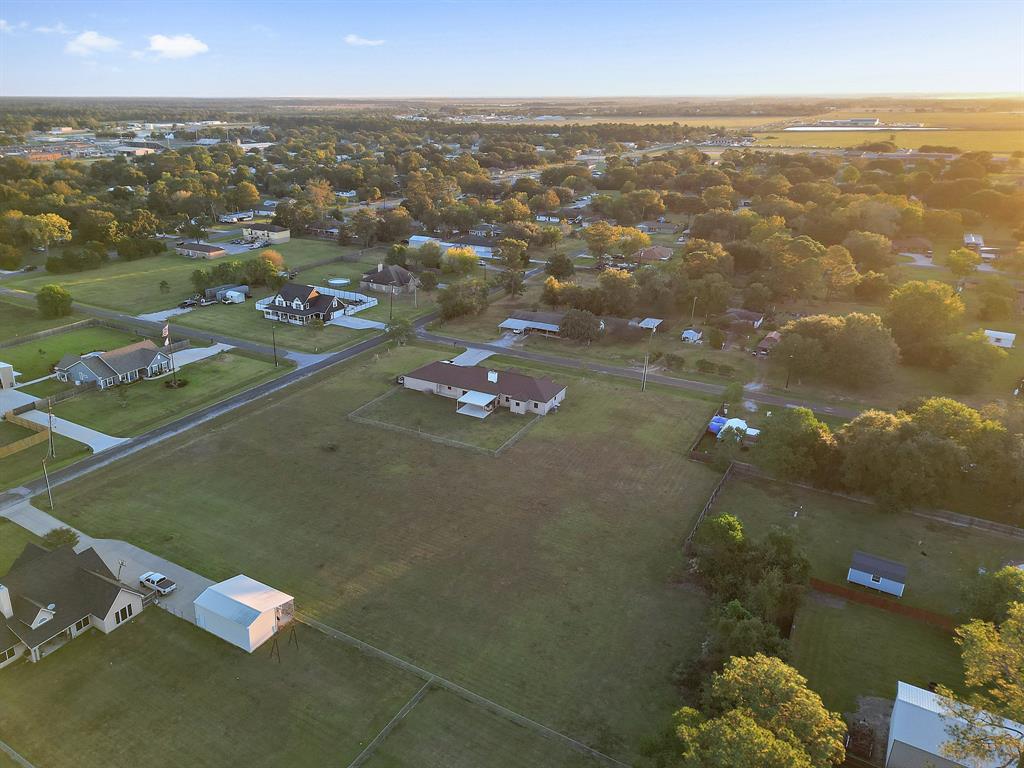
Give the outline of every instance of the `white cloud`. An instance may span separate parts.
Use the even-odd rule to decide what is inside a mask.
[[[82,56],[89,56],[98,52],[111,52],[120,47],[120,42],[114,38],[108,37],[94,31],[88,30],[81,33],[68,42],[65,48],[66,53]]]
[[[190,34],[167,36],[158,34],[149,37],[149,46],[148,51],[154,53],[159,57],[173,59],[187,58],[209,51],[209,46]]]
[[[12,33],[16,30],[24,29],[28,26],[27,22],[23,21],[16,24],[12,24],[5,19],[0,19],[0,33]]]
[[[38,33],[47,34],[70,35],[74,32],[66,26],[63,22],[59,22],[53,26],[41,26],[35,27],[34,31]]]
[[[344,37],[344,41],[347,45],[354,46],[379,46],[384,44],[386,40],[380,39],[370,39],[364,38],[355,34],[349,34]]]

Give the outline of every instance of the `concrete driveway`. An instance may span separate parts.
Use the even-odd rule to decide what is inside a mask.
[[[203,360],[233,349],[231,345],[223,343],[217,342],[208,347],[191,347],[178,351],[173,354],[175,369],[180,370],[183,366]]]
[[[382,322],[364,319],[353,316],[345,316],[339,315],[328,321],[328,324],[346,328],[359,330],[370,329],[386,330],[387,325]]]
[[[122,438],[109,435],[61,418],[54,415],[52,420],[53,430],[56,434],[68,437],[77,441],[89,445],[95,454],[127,441],[127,438]],[[25,419],[43,426],[49,426],[50,420],[47,413],[36,410],[32,410],[20,415]]]
[[[465,351],[451,360],[453,364],[461,366],[474,366],[496,353],[491,351],[482,349],[470,348]]]
[[[141,314],[136,317],[141,320],[153,322],[163,322],[170,318],[188,313],[193,311],[193,307],[184,308],[180,307],[175,307],[170,309],[149,313]]]

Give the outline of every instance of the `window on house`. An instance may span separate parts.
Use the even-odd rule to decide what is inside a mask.
[[[85,617],[76,622],[74,627],[75,631],[79,632],[83,630],[89,626],[89,617]]]
[[[880,583],[881,579],[881,577],[876,575],[872,575],[870,580],[874,583]]]
[[[12,647],[0,652],[0,664],[5,662],[14,657],[16,648]]]
[[[119,625],[133,615],[133,608],[131,604],[125,606],[115,614],[115,623]]]

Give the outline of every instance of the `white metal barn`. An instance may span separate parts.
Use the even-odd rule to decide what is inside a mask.
[[[294,613],[294,598],[282,592],[243,575],[239,575],[209,587],[197,597],[194,603],[197,626],[250,653],[271,637],[292,620]]]

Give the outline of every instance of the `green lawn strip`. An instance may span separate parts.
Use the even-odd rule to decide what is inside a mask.
[[[84,319],[78,315],[53,318],[43,318],[36,309],[30,305],[11,302],[0,299],[0,343],[15,340],[20,337],[62,326]],[[0,360],[7,360],[3,357],[6,353],[4,349],[0,349]]]
[[[142,451],[62,487],[57,514],[91,535],[123,538],[218,580],[242,571],[297,596],[300,605],[313,616],[611,754],[628,757],[679,699],[670,671],[694,653],[703,634],[704,599],[673,584],[680,543],[719,475],[684,456],[688,439],[706,418],[706,402],[654,390],[643,398],[613,379],[572,380],[566,404],[498,458],[445,446],[350,421],[345,414],[388,390],[396,377],[440,356],[434,348],[379,349],[161,444],[158,450]],[[236,546],[239,527],[246,529],[246,548]]]
[[[750,537],[759,538],[775,526],[793,533],[812,565],[812,576],[844,585],[853,552],[859,550],[901,562],[908,567],[907,585],[901,603],[953,616],[962,604],[963,591],[979,568],[993,569],[1021,559],[1021,542],[978,530],[955,527],[907,513],[884,512],[875,506],[767,480],[736,478],[725,485],[715,504],[714,514],[730,513],[739,517]]]
[[[7,519],[0,518],[0,574],[6,574],[13,562],[21,553],[27,543],[41,544],[41,539]]]
[[[0,459],[0,491],[18,486],[42,476],[42,462],[48,451],[48,442],[46,441]],[[66,437],[54,434],[53,436],[56,459],[49,460],[46,467],[50,472],[74,462],[90,454],[91,450],[88,446]],[[41,506],[46,509],[45,496]]]
[[[267,645],[250,655],[154,606],[107,636],[93,629],[38,664],[20,664],[5,670],[0,680],[0,701],[18,703],[0,710],[0,735],[27,759],[40,766],[97,768],[110,765],[112,745],[116,745],[117,764],[128,765],[212,765],[274,766],[348,764],[423,682],[301,625],[297,628],[298,648],[288,644],[288,634],[279,636],[281,661],[269,658]],[[139,718],[147,720],[145,738],[139,738]]]
[[[375,750],[366,764],[367,768],[507,768],[597,768],[603,764],[577,753],[567,746],[527,729],[445,691],[435,689],[428,693]]]
[[[19,425],[0,419],[0,447],[5,446],[31,436],[36,433],[35,432]]]
[[[278,348],[311,353],[324,353],[342,349],[380,332],[374,329],[356,330],[330,325],[320,328],[298,326],[266,319],[261,312],[257,311],[252,300],[239,305],[218,304],[200,308],[173,319],[175,323],[189,328],[251,341],[271,346],[275,335]]]
[[[167,388],[170,377],[137,382],[130,385],[88,392],[57,404],[53,409],[55,415],[111,435],[126,437],[137,435],[282,374],[290,369],[286,367],[274,368],[273,363],[227,352],[183,367],[177,374],[188,382],[187,386],[177,389]]]
[[[958,651],[949,633],[906,617],[861,604],[810,595],[805,598],[797,616],[791,646],[793,663],[808,679],[811,688],[819,693],[829,708],[843,712],[855,712],[859,695],[894,699],[898,680],[925,688],[932,682],[945,684],[955,690],[963,689],[962,669]]]
[[[67,390],[75,386],[73,383],[59,381],[55,378],[50,378],[38,382],[29,386],[19,387],[20,391],[38,398],[46,398]]]
[[[66,354],[84,354],[90,352],[111,350],[138,341],[140,337],[121,331],[99,326],[84,328],[78,328],[0,350],[0,359],[12,365],[20,373],[19,382],[27,382],[50,374],[54,365]]]
[[[403,389],[396,389],[353,413],[357,418],[391,425],[402,429],[494,452],[525,427],[529,426],[534,417],[530,415],[519,415],[499,406],[484,420],[456,413],[458,406],[454,400],[436,395]]]

